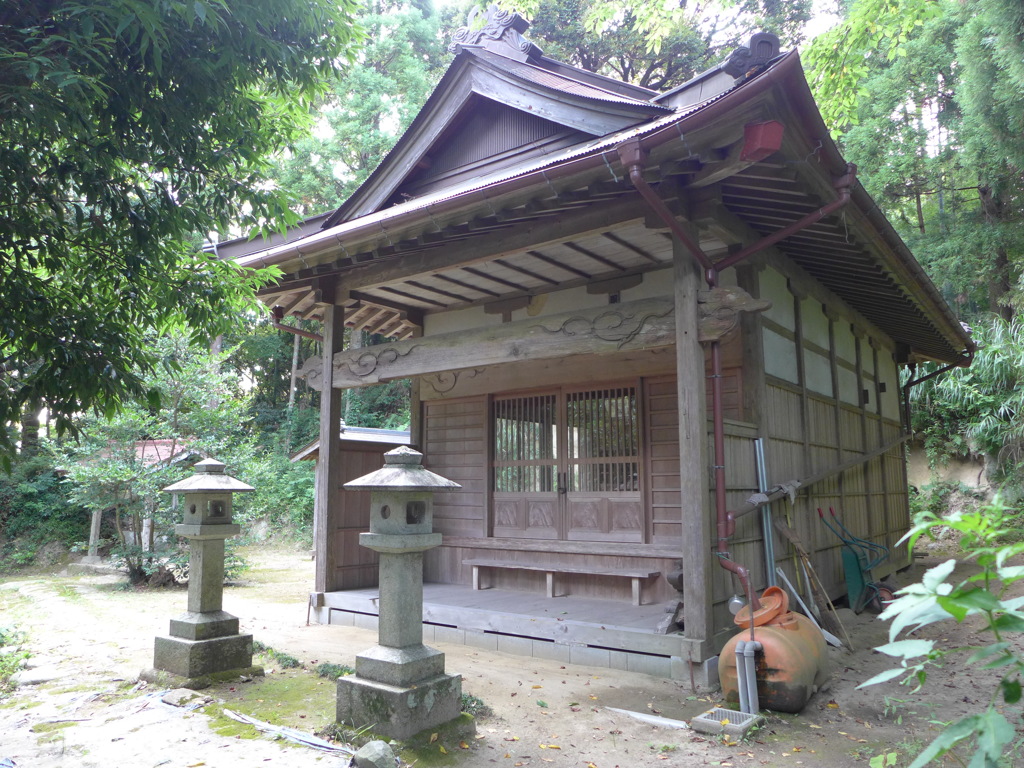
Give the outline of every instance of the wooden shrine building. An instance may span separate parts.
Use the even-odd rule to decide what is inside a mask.
[[[322,390],[315,617],[323,623],[373,624],[376,592],[364,569],[347,570],[344,553],[366,525],[366,500],[340,486],[366,469],[347,467],[338,437],[342,390],[404,377],[412,381],[412,439],[430,469],[463,486],[435,498],[435,527],[445,538],[425,563],[427,637],[581,663],[707,680],[717,651],[733,631],[728,598],[772,582],[776,563],[800,586],[804,578],[787,540],[766,536],[759,504],[795,531],[832,598],[845,592],[838,540],[821,525],[815,509],[833,506],[857,535],[892,547],[909,525],[899,369],[923,360],[968,364],[972,342],[830,140],[794,52],[780,54],[776,38],[759,34],[722,64],[663,94],[553,61],[521,35],[527,26],[519,16],[492,11],[484,28],[457,34],[454,60],[427,103],[380,167],[339,210],[275,243],[223,243],[218,251],[245,266],[277,265],[284,274],[262,297],[282,317],[322,318],[324,356],[304,366],[308,382]],[[382,342],[346,350],[345,327],[373,333]],[[907,564],[907,552],[894,550],[890,570]]]

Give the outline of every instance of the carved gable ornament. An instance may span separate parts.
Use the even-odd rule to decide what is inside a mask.
[[[474,7],[468,12],[467,25],[457,30],[449,47],[450,52],[457,53],[461,46],[479,46],[508,58],[525,62],[528,58],[541,56],[543,52],[539,47],[521,35],[530,27],[529,22],[517,13],[499,8],[492,4],[487,10],[483,26],[479,26],[478,16],[481,9]]]

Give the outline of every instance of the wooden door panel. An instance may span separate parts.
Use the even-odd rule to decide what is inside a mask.
[[[531,494],[527,499],[520,494],[494,494],[494,537],[541,539],[559,539],[559,499],[556,493],[548,494]]]

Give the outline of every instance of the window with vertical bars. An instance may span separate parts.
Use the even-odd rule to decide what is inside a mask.
[[[639,430],[636,391],[631,386],[592,391],[568,393],[566,397],[567,459],[567,483],[569,492],[600,493],[638,490]]]
[[[494,490],[498,492],[517,493],[555,492],[558,454],[557,412],[557,396],[553,394],[494,399]]]

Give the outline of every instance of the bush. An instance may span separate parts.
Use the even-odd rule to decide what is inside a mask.
[[[18,649],[24,639],[23,634],[13,626],[0,626],[0,701],[12,692],[15,686],[10,681],[11,676],[21,668],[23,660],[30,654]]]
[[[920,768],[950,752],[959,764],[982,768],[996,768],[1014,747],[1024,676],[1024,656],[1020,645],[1024,632],[1024,598],[1008,596],[1009,589],[1024,578],[1024,566],[1014,564],[1024,552],[1019,514],[996,498],[991,505],[968,511],[959,511],[941,519],[928,511],[918,514],[913,530],[904,537],[912,546],[920,536],[931,535],[938,526],[947,526],[958,532],[965,559],[975,559],[981,571],[962,580],[953,575],[958,561],[952,558],[926,572],[921,581],[899,590],[898,596],[879,617],[891,621],[888,644],[875,649],[900,661],[899,666],[874,676],[860,688],[895,679],[917,691],[926,685],[930,667],[944,663],[966,664],[999,671],[984,710],[946,725],[940,735],[917,756],[910,768]],[[919,628],[951,620],[961,623],[970,616],[980,623],[979,645],[948,649],[931,640],[913,636]],[[963,749],[972,753],[969,760],[955,751]]]
[[[87,510],[71,502],[69,484],[61,477],[50,456],[41,455],[15,462],[9,475],[0,474],[0,562],[21,565],[31,564],[40,548],[51,541],[59,542],[70,548],[78,542],[88,539],[90,520]]]
[[[245,465],[240,467],[239,478],[253,486],[256,491],[235,496],[235,520],[246,525],[265,519],[273,532],[286,535],[306,544],[312,544],[312,535],[315,471],[313,462],[291,462],[288,456],[274,452],[265,452],[255,456]]]

